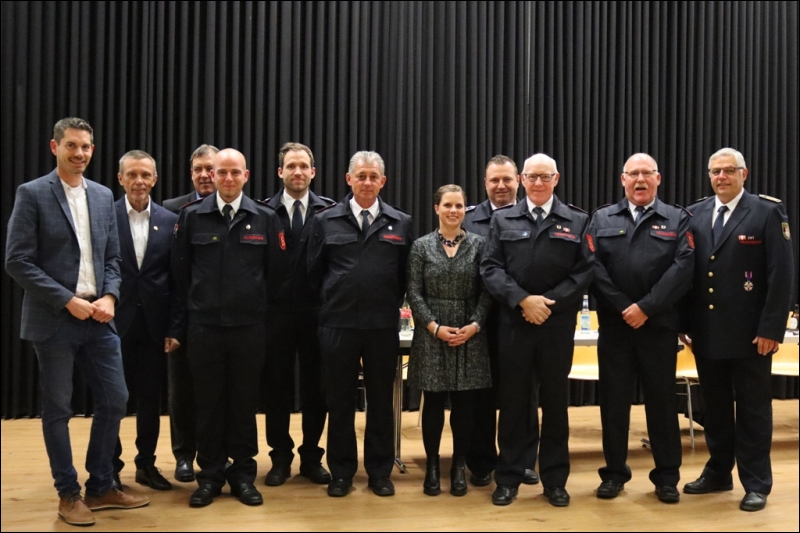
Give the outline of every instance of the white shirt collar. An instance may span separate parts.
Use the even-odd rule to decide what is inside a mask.
[[[355,198],[351,198],[349,203],[352,211],[356,218],[360,222],[361,220],[361,213],[364,209],[356,202]],[[367,208],[372,218],[371,222],[374,221],[379,213],[379,203],[376,197],[375,202],[368,208]]]
[[[126,193],[125,197],[126,211],[129,215],[136,215],[140,214],[131,204]],[[148,195],[148,200],[147,207],[143,210],[142,210],[141,214],[146,214],[149,219],[150,213],[150,209],[151,205],[150,198]]]
[[[284,191],[282,197],[282,204],[286,207],[287,211],[291,211],[293,209],[294,203],[296,199],[289,195],[284,188]],[[303,207],[304,214],[307,210],[310,198],[308,190],[307,190],[303,197],[299,199]]]
[[[79,188],[85,190],[89,187],[88,186],[84,177],[82,175],[81,177],[81,181],[79,186],[75,187],[70,186],[67,182],[61,179],[60,180],[63,187],[66,192],[69,192],[75,190]]]
[[[628,204],[631,214],[635,217],[636,210],[637,206],[628,200]],[[655,196],[654,198],[650,203],[643,206],[644,208],[644,212],[645,212],[651,208],[654,205],[656,198]]]
[[[554,195],[552,195],[547,202],[540,206],[543,210],[542,219],[546,218],[549,214],[551,210],[554,198]],[[533,208],[538,207],[531,201],[529,197],[526,196],[526,200],[528,208],[528,212],[532,212]]]
[[[742,188],[738,195],[729,202],[725,204],[720,200],[718,196],[715,196],[715,205],[714,212],[717,213],[719,209],[722,205],[726,205],[728,208],[728,215],[732,213],[738,204],[742,197],[744,193],[744,188]]]
[[[490,201],[490,205],[492,210],[493,211],[498,209],[501,208],[495,205]],[[509,205],[515,205],[517,202],[516,197],[513,202],[510,204],[506,204]],[[505,207],[507,206],[502,206]]]
[[[233,209],[234,216],[237,212],[238,213],[243,195],[241,191],[235,200],[229,202]],[[226,205],[225,201],[221,199],[220,195],[216,192],[216,200],[219,211],[222,213],[222,208]]]

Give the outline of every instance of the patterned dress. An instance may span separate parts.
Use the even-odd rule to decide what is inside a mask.
[[[493,303],[491,297],[484,286],[478,270],[485,239],[477,234],[467,233],[453,258],[448,257],[441,243],[434,232],[417,239],[412,245],[409,258],[407,296],[416,324],[410,352],[408,375],[408,384],[418,389],[435,392],[481,389],[491,387],[492,383],[487,340],[483,324]],[[433,336],[426,328],[432,320],[443,326],[461,327],[477,320],[482,330],[462,345],[453,347]]]

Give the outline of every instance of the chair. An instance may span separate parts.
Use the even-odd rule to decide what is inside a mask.
[[[800,346],[796,344],[783,343],[777,353],[772,356],[772,375],[800,377]]]
[[[694,356],[690,345],[684,345],[682,350],[677,353],[676,374],[676,381],[678,385],[686,385],[686,393],[679,392],[678,395],[687,396],[688,413],[690,429],[690,434],[691,448],[695,448],[694,438],[693,419],[691,391],[692,385],[699,385],[699,379]]]

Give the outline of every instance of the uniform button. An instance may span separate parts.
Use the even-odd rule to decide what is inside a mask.
[[[712,303],[710,306],[709,304],[709,309],[712,310],[714,309],[714,305]]]
[[[715,256],[713,254],[710,258],[710,260],[713,260],[711,261],[715,260]]]
[[[708,275],[708,277],[713,277],[714,273],[713,275],[713,272],[709,272]]]
[[[713,288],[709,288],[708,292],[711,293],[715,292],[714,291],[714,289]]]

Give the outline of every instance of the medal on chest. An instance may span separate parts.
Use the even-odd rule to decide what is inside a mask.
[[[752,271],[745,271],[745,276],[746,280],[743,286],[745,291],[752,291],[753,289],[752,275],[753,275]]]

